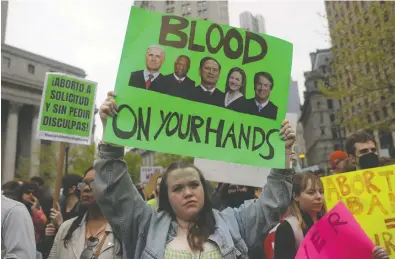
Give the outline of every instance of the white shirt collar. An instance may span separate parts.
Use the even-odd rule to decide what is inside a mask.
[[[145,81],[147,81],[149,79],[149,75],[152,74],[145,68],[143,72]],[[153,78],[152,77],[151,82],[157,78],[159,76],[160,72],[158,71],[153,73],[152,72]]]
[[[182,80],[180,81],[184,81],[186,77],[185,75],[183,78],[179,78],[174,72],[173,74],[174,76],[177,81]]]
[[[257,106],[257,107],[261,106],[263,110],[263,108],[269,103],[269,100],[268,100],[265,102],[261,104],[262,103],[260,103],[255,99],[254,99]]]
[[[200,86],[205,92],[208,91],[212,93],[215,91],[216,87],[213,87],[213,88],[209,90],[206,88],[201,84]]]
[[[226,107],[231,103],[239,98],[243,96],[243,94],[239,92],[238,92],[233,96],[231,97],[233,98],[229,99],[230,93],[231,92],[227,92],[225,95],[225,107]]]

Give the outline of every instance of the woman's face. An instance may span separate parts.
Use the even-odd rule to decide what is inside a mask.
[[[204,198],[204,191],[198,172],[193,168],[187,168],[183,169],[177,169],[169,173],[167,178],[168,194],[170,204],[176,216],[181,219],[187,221],[194,220],[203,206],[205,201]]]
[[[28,193],[23,193],[22,198],[25,203],[30,203],[34,201],[34,197],[33,199],[34,196],[32,191]]]
[[[321,211],[323,206],[324,206],[323,194],[323,190],[320,184],[316,183],[314,189],[311,179],[309,179],[307,183],[306,189],[302,192],[301,193],[299,197],[295,197],[295,200],[299,202],[300,209],[308,213],[314,212],[318,212],[317,213]]]
[[[85,176],[82,181],[82,183],[78,184],[78,189],[79,189],[81,193],[80,196],[80,200],[81,204],[86,206],[89,205],[97,203],[94,197],[93,191],[91,187],[93,182],[95,173],[94,170],[90,170]]]
[[[242,83],[242,76],[240,72],[236,71],[233,71],[230,76],[228,81],[229,87],[231,91],[239,91],[241,87]]]

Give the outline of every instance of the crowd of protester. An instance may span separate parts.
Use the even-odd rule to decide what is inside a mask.
[[[272,169],[263,188],[224,183],[217,183],[215,188],[204,178],[204,174],[192,164],[181,162],[173,163],[163,174],[155,179],[156,185],[152,194],[144,194],[144,184],[132,183],[123,159],[124,151],[121,147],[100,142],[98,158],[94,166],[76,174],[65,175],[62,180],[61,198],[53,208],[53,192],[41,177],[34,177],[29,180],[16,180],[2,184],[2,258],[100,259],[119,258],[199,258],[210,259],[223,258],[290,259],[295,257],[299,247],[307,233],[326,212],[323,187],[319,173],[309,172],[295,174],[293,168]],[[345,151],[335,151],[328,159],[331,169],[330,175],[394,164],[394,159],[379,156],[374,137],[364,132],[356,132],[346,139]],[[284,121],[280,132],[286,147],[288,165],[295,157],[292,149],[296,136],[288,121]],[[114,100],[114,95],[111,91],[99,112],[103,123],[117,111]],[[389,252],[377,245],[372,251],[372,258],[379,259],[389,258]]]

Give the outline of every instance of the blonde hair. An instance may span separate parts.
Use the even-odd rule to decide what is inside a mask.
[[[296,174],[293,179],[293,189],[292,194],[293,192],[292,202],[287,211],[287,216],[294,216],[297,218],[300,228],[305,231],[308,230],[308,227],[304,221],[302,216],[302,212],[299,203],[295,199],[295,197],[300,197],[301,193],[305,191],[310,180],[312,184],[312,188],[314,188],[318,185],[319,187],[323,189],[323,184],[318,176],[310,172],[305,172],[307,173]],[[326,212],[325,203],[322,209],[320,213],[319,211],[319,216],[323,216]]]

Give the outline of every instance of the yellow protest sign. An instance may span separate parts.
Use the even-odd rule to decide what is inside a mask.
[[[328,210],[332,209],[340,199],[345,204],[365,231],[375,244],[386,248],[391,258],[395,259],[395,165],[357,171],[343,174],[334,175],[326,177],[322,177],[326,205]]]
[[[151,177],[149,181],[145,187],[143,192],[146,197],[149,197],[154,191],[156,187],[157,181],[157,180],[162,174],[161,172],[157,170]]]

